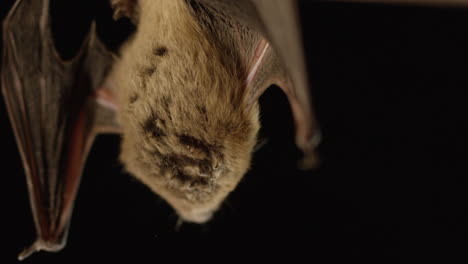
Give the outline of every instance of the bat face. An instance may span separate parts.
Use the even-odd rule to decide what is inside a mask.
[[[148,116],[137,114],[141,107],[152,107],[141,102],[142,106],[137,106],[122,115],[123,119],[132,118],[123,137],[121,159],[128,170],[154,191],[169,202],[185,220],[196,222],[203,222],[209,219],[211,212],[216,209],[229,192],[233,190],[248,168],[257,130],[254,123],[242,122],[238,124],[214,121],[216,128],[205,129],[211,125],[200,119],[211,112],[196,114],[192,116],[179,115],[169,110],[168,115],[162,114],[158,108],[152,110],[156,114]],[[177,123],[183,123],[187,129],[180,128]]]
[[[153,19],[141,19],[138,31],[122,52],[122,58],[115,66],[113,77],[119,102],[119,117],[123,132],[121,159],[128,171],[169,202],[186,221],[203,222],[209,219],[212,213],[227,195],[237,184],[248,169],[259,126],[257,105],[246,107],[245,88],[241,76],[241,70],[234,61],[226,63],[220,52],[200,30],[186,9],[175,1],[162,1],[157,8],[149,3],[143,2],[144,6]],[[167,10],[174,10],[170,17],[163,20],[156,19],[167,15]],[[150,32],[166,32],[166,36]],[[146,16],[144,10],[140,16]]]

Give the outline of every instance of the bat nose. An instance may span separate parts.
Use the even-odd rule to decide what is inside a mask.
[[[194,210],[187,212],[179,212],[179,214],[184,220],[188,222],[199,223],[199,224],[204,223],[212,218],[214,211],[212,210],[201,210],[197,209],[199,210]]]

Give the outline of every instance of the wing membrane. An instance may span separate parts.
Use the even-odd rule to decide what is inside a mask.
[[[2,90],[10,119],[21,156],[27,179],[30,201],[37,233],[37,241],[20,255],[21,259],[38,250],[59,251],[65,244],[71,215],[80,180],[82,168],[88,151],[95,134],[99,132],[118,131],[117,125],[106,120],[107,124],[101,127],[98,121],[103,119],[98,117],[103,111],[93,96],[94,90],[102,84],[112,62],[111,56],[97,39],[93,27],[77,56],[69,61],[62,61],[55,50],[50,29],[49,0],[19,0],[15,4],[4,22],[4,47],[1,76]]]

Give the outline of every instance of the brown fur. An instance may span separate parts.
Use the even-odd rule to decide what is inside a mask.
[[[113,70],[113,77],[120,107],[119,118],[123,131],[121,159],[127,170],[169,202],[185,220],[197,222],[205,222],[248,170],[259,127],[258,106],[246,107],[246,97],[245,80],[250,50],[240,52],[241,39],[227,33],[212,31],[213,23],[221,23],[217,16],[195,16],[196,8],[192,9],[185,0],[139,0],[138,30],[122,51],[122,57]],[[249,41],[253,41],[255,37],[249,37]]]

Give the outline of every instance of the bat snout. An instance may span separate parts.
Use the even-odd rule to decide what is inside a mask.
[[[178,211],[178,213],[185,221],[195,223],[201,224],[206,222],[211,219],[213,215],[215,210],[209,209],[193,209],[195,210],[185,211]]]

